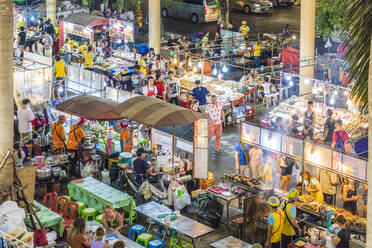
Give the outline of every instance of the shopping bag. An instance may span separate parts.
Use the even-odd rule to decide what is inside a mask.
[[[179,185],[176,190],[177,197],[174,208],[176,209],[174,210],[180,210],[187,206],[191,204],[191,200],[190,196],[187,191],[184,185]]]

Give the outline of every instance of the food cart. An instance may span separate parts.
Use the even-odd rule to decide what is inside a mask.
[[[62,47],[66,38],[68,37],[82,44],[86,43],[92,46],[96,38],[95,36],[101,33],[104,28],[108,26],[108,19],[100,16],[95,16],[90,14],[84,13],[77,13],[66,17],[63,21],[59,22],[59,47]]]

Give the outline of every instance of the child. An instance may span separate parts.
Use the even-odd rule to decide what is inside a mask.
[[[104,241],[105,234],[105,230],[101,227],[98,227],[96,231],[96,237],[91,243],[91,244],[90,248],[109,248],[108,244]]]

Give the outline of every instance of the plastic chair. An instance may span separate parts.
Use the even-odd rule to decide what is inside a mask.
[[[71,201],[71,197],[68,195],[62,195],[57,198],[58,199],[60,197],[64,197],[68,198],[69,201]]]
[[[104,214],[103,214],[96,216],[95,221],[96,221],[101,224],[102,224],[102,219]]]
[[[137,212],[133,210],[134,207],[136,207],[135,201],[132,201],[132,212],[130,209],[130,206],[126,207],[123,208],[124,216],[124,221],[128,223],[130,222],[130,215],[132,215],[132,221],[135,221],[137,217]]]
[[[51,192],[46,194],[45,193],[43,200],[43,205],[49,209],[52,210],[56,207],[55,206],[57,198],[57,193],[55,192]]]
[[[69,199],[67,197],[61,196],[59,197],[58,197],[54,208],[53,211],[62,216],[65,211],[66,211],[67,205],[69,201]]]
[[[148,245],[145,247],[150,248],[165,248],[165,246],[163,242],[157,239],[149,241]]]
[[[94,220],[97,215],[97,209],[93,208],[84,208],[86,209],[82,210],[82,215],[85,220],[85,221],[89,221],[90,216],[92,221],[93,220]]]
[[[134,241],[135,241],[140,234],[145,232],[146,231],[146,227],[145,226],[136,224],[136,225],[131,226],[128,233],[128,238]],[[134,234],[134,238],[132,238],[132,233]]]
[[[86,208],[86,204],[82,202],[76,202],[79,206],[78,212],[78,216],[81,217],[82,215],[82,210]]]
[[[63,212],[63,217],[66,224],[65,228],[68,229],[74,222],[78,216],[78,212],[79,206],[76,202],[68,202],[67,206],[64,213]]]
[[[147,233],[142,233],[137,237],[136,242],[137,243],[146,247],[150,240],[152,240],[153,236],[151,234]]]

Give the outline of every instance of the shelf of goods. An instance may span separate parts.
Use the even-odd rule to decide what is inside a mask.
[[[116,57],[130,62],[134,62],[139,60],[141,56],[139,55],[141,54],[136,54],[136,58],[134,58],[134,53],[132,52],[130,52],[122,50],[119,50],[114,53],[113,52],[113,57]]]
[[[328,211],[332,210],[334,214],[332,218],[333,222],[339,215],[343,215],[351,226],[351,230],[355,232],[362,233],[366,233],[366,218],[363,218],[356,215],[354,215],[348,211],[342,208],[338,208],[333,206],[327,205],[323,203],[313,202],[308,202],[304,201],[301,205],[297,206],[299,210],[301,210],[314,216],[319,217],[320,217],[320,209],[323,207]],[[300,197],[300,199],[305,200],[304,197]]]
[[[117,75],[123,72],[126,73],[128,72],[129,68],[134,67],[134,63],[124,60],[120,58],[112,57],[110,57],[105,59],[101,62],[96,63],[96,67],[103,70],[104,71],[113,71],[115,75]]]
[[[238,174],[225,174],[223,178],[221,178],[225,181],[230,182],[239,186],[243,189],[250,192],[257,194],[261,191],[263,190],[263,183],[261,178],[253,179],[251,179],[245,176]]]
[[[314,133],[314,140],[318,139],[321,137],[324,126],[326,119],[326,109],[331,108],[333,111],[333,118],[342,120],[346,131],[348,132],[350,139],[357,140],[365,136],[368,128],[368,116],[355,112],[345,109],[337,108],[333,108],[328,106],[324,106],[324,114],[323,111],[323,103],[314,102],[314,106],[313,109],[316,115],[316,123]],[[290,120],[292,115],[296,114],[300,117],[298,122],[301,126],[300,128],[302,131],[302,125],[305,111],[307,110],[307,101],[304,96],[301,97],[293,96],[288,99],[272,110],[269,114],[269,118],[275,121],[275,118],[279,116],[286,120]]]
[[[195,86],[195,81],[200,80],[203,84],[203,86],[207,88],[210,92],[217,95],[220,103],[224,106],[229,105],[231,101],[241,98],[244,96],[241,92],[241,85],[239,82],[230,80],[223,80],[203,75],[203,80],[200,74],[193,74],[189,75],[186,75],[180,78],[181,88],[185,89],[190,92]]]

